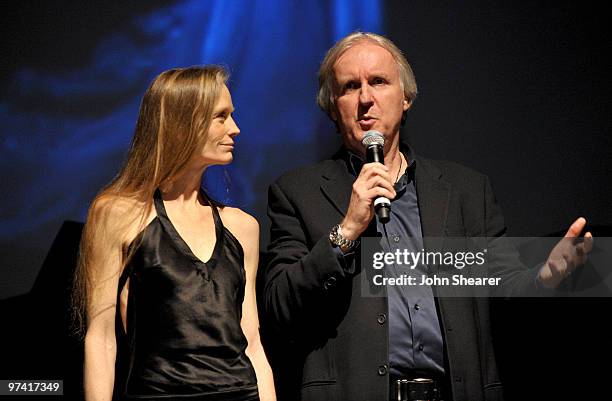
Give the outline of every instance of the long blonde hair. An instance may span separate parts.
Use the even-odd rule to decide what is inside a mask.
[[[213,109],[228,78],[226,70],[219,66],[197,66],[185,68],[177,68],[166,71],[157,76],[146,91],[142,100],[133,139],[126,159],[120,171],[112,181],[97,194],[89,210],[80,245],[79,259],[76,270],[72,296],[72,313],[75,334],[81,337],[85,334],[87,313],[91,304],[93,290],[97,284],[93,278],[93,267],[91,261],[93,240],[104,226],[100,221],[101,215],[95,207],[99,202],[123,198],[135,199],[139,206],[126,215],[130,223],[139,220],[139,233],[144,227],[144,223],[152,208],[154,191],[169,183],[186,165],[195,151],[205,142],[212,119]],[[115,274],[121,274],[137,246],[132,246],[124,252],[121,270]]]

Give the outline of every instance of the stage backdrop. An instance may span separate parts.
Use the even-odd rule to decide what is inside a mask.
[[[141,97],[151,81],[158,73],[173,67],[215,63],[225,65],[231,73],[230,87],[241,133],[237,139],[234,162],[229,167],[211,169],[206,180],[207,186],[217,199],[241,207],[264,220],[267,185],[285,170],[320,158],[339,142],[331,125],[316,105],[317,68],[326,50],[339,38],[355,29],[383,32],[381,4],[377,1],[275,1],[269,0],[235,1],[218,0],[210,1],[193,1],[97,3],[49,2],[34,5],[15,2],[5,16],[5,39],[9,42],[3,56],[2,96],[0,101],[2,157],[0,163],[2,178],[0,245],[2,249],[0,299],[29,291],[45,254],[62,222],[68,219],[83,221],[89,204],[96,193],[119,169],[131,139]]]
[[[217,198],[250,211],[260,220],[263,246],[267,242],[266,189],[271,181],[286,170],[329,156],[340,143],[333,126],[315,104],[317,67],[324,54],[337,38],[357,28],[386,34],[404,50],[417,76],[419,92],[402,133],[423,156],[457,161],[489,175],[512,235],[540,235],[563,230],[580,214],[601,227],[612,224],[610,176],[612,169],[612,81],[610,15],[602,6],[576,1],[519,2],[474,0],[463,2],[335,0],[305,1],[296,0],[108,1],[4,1],[0,15],[0,35],[3,45],[0,60],[0,175],[0,302],[10,338],[2,355],[18,350],[17,359],[6,364],[6,378],[60,377],[77,393],[80,389],[80,360],[67,352],[61,289],[49,288],[65,279],[66,265],[44,270],[36,296],[15,296],[29,291],[51,243],[64,220],[83,220],[91,198],[118,170],[130,141],[141,96],[154,76],[167,68],[209,63],[224,63],[232,73],[230,84],[241,134],[237,139],[234,164],[211,171],[206,184]],[[527,387],[533,399],[598,399],[605,392],[607,369],[594,369],[612,358],[606,321],[612,298],[587,300],[564,299],[553,302],[518,300],[492,306],[493,327],[500,369],[509,400],[524,400]],[[69,260],[75,255],[56,251],[54,260]],[[48,309],[46,320],[26,311],[31,302],[35,314]],[[32,360],[42,369],[40,375],[33,374]],[[73,368],[57,366],[57,360]]]
[[[242,134],[238,137],[234,164],[212,171],[206,185],[219,198],[252,212],[261,222],[263,246],[267,241],[266,190],[270,182],[284,171],[330,155],[339,142],[333,126],[315,104],[317,67],[325,52],[337,38],[357,28],[387,34],[404,50],[415,71],[420,92],[402,132],[420,154],[430,157],[454,160],[489,174],[512,235],[539,235],[564,229],[577,216],[584,215],[594,224],[612,224],[610,180],[612,144],[610,130],[612,123],[609,13],[577,2],[521,2],[483,1],[436,3],[427,2],[347,0],[323,1],[222,0],[191,1],[103,2],[48,1],[37,3],[18,1],[6,3],[0,17],[3,45],[0,88],[0,130],[2,189],[0,197],[0,299],[28,291],[63,220],[83,220],[89,203],[99,188],[112,178],[123,160],[132,133],[141,96],[154,76],[171,67],[210,63],[224,63],[232,73],[230,85]]]

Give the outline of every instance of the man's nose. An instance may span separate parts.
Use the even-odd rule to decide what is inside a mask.
[[[372,96],[369,85],[365,83],[361,85],[359,99],[360,103],[364,105],[367,105],[372,103]]]

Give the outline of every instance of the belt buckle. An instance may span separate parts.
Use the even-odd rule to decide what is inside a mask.
[[[413,379],[397,379],[395,385],[396,383],[395,399],[392,401],[433,401],[437,399],[437,397],[434,380],[429,378],[415,378]]]

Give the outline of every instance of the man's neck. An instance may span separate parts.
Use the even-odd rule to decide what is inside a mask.
[[[395,183],[400,176],[402,175],[403,171],[407,168],[409,161],[402,153],[399,148],[399,142],[397,145],[393,144],[389,150],[385,150],[384,159],[384,163],[389,169],[389,174],[393,183]],[[365,163],[365,153],[363,149],[356,150],[349,147],[345,145],[345,149],[347,149],[350,153],[355,155]]]
[[[391,180],[394,184],[402,174],[402,169],[405,169],[408,164],[408,162],[400,151],[399,146],[395,146],[387,152],[384,156],[385,165],[389,168],[389,173],[391,177]]]

